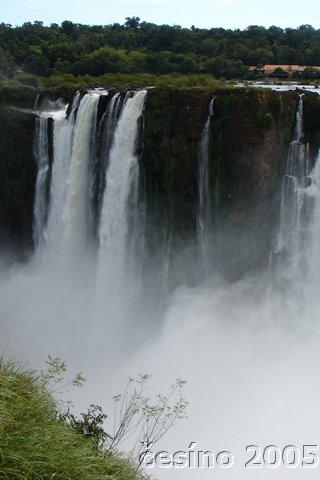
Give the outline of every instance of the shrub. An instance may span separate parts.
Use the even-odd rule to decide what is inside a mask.
[[[53,398],[46,388],[39,375],[0,359],[0,478],[15,480],[48,480],[52,478],[56,480],[100,480],[112,477],[115,480],[133,480],[141,478],[134,467],[126,460],[109,452],[98,452],[93,446],[90,440],[85,438],[69,427],[57,417],[57,405]]]
[[[26,73],[22,73],[15,76],[15,80],[24,85],[33,86],[33,87],[37,87],[40,85],[40,81],[39,78],[34,75]]]

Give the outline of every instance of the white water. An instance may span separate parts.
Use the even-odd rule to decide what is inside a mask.
[[[115,130],[117,125],[118,119],[122,104],[122,101],[120,93],[116,93],[111,99],[107,109],[100,122],[99,129],[103,128],[101,143],[101,153],[99,169],[100,172],[98,190],[98,198],[99,210],[97,215],[100,220],[101,217],[101,211],[103,204],[103,197],[105,192],[107,167],[109,162],[109,156],[113,141]]]
[[[48,129],[49,127],[49,116],[41,115],[37,118],[36,125],[35,154],[35,158],[38,166],[38,170],[35,189],[34,215],[33,234],[34,243],[37,248],[43,241],[43,234],[46,223],[47,209],[48,209],[47,200],[48,179],[49,169],[50,168],[49,161]]]
[[[310,242],[306,253],[308,270],[299,272],[301,283],[298,296],[295,289],[284,288],[281,275],[270,287],[269,276],[264,274],[232,284],[223,283],[212,276],[211,281],[194,289],[181,288],[168,294],[161,318],[149,312],[148,330],[134,307],[129,311],[126,325],[120,324],[116,309],[101,309],[93,288],[94,276],[80,276],[66,268],[67,276],[57,278],[49,268],[32,264],[13,268],[0,277],[0,312],[2,349],[22,360],[29,360],[33,367],[42,367],[47,354],[59,355],[66,360],[71,371],[83,371],[87,379],[87,388],[74,394],[78,410],[92,403],[100,403],[108,414],[112,416],[112,395],[123,391],[128,376],[147,371],[153,374],[152,391],[164,393],[177,376],[187,379],[186,395],[190,403],[189,418],[174,428],[160,446],[168,451],[186,450],[191,442],[198,442],[197,448],[214,451],[229,450],[235,455],[236,463],[232,469],[158,469],[156,473],[161,480],[168,478],[194,479],[227,478],[234,480],[269,478],[282,480],[318,478],[320,466],[310,471],[300,466],[296,469],[244,469],[244,462],[250,458],[245,452],[245,445],[256,444],[263,448],[270,444],[281,446],[296,444],[301,451],[303,444],[319,444],[320,418],[320,341],[319,316],[320,306],[319,287],[320,265],[319,245],[320,233],[320,161],[310,173],[311,185],[304,187],[304,192],[312,201],[307,226]],[[109,161],[109,170],[114,162],[111,179],[119,179],[111,190],[124,206],[117,225],[109,231],[115,221],[118,203],[113,201],[103,209],[103,214],[109,213],[110,226],[101,231],[101,257],[109,250],[116,253],[114,260],[121,268],[125,267],[125,238],[128,232],[125,224],[125,213],[129,191],[135,183],[136,176],[128,174],[136,164],[133,145],[137,131],[136,121],[142,110],[143,93],[127,100],[122,112]],[[62,221],[61,212],[66,199],[68,185],[59,183],[69,172],[67,149],[72,144],[70,128],[74,120],[55,119],[55,160],[60,164],[53,167],[52,187],[57,194],[59,208],[52,203],[47,232],[49,245],[56,237],[58,245],[65,225]],[[127,301],[127,291],[112,289],[118,304]],[[128,275],[131,290],[135,289],[135,279]],[[289,248],[289,259],[293,260],[296,250]],[[110,184],[111,169],[107,174],[107,190]],[[87,166],[88,159],[80,152],[81,157]],[[108,269],[102,269],[101,276],[108,275]],[[78,140],[88,138],[83,131]],[[74,228],[83,231],[82,222]],[[87,194],[80,187],[78,193]]]
[[[197,223],[198,239],[200,247],[200,254],[204,262],[207,260],[205,258],[208,254],[208,245],[209,237],[208,237],[211,225],[212,214],[211,209],[211,201],[209,187],[209,143],[210,125],[211,119],[214,113],[214,98],[210,101],[208,115],[202,132],[199,156],[198,179],[198,206]]]
[[[72,257],[78,263],[86,252],[89,242],[90,197],[89,185],[90,173],[90,152],[91,142],[95,135],[97,109],[99,100],[99,95],[95,93],[84,95],[80,103],[76,119],[72,149],[68,178],[68,189],[63,214],[62,253],[63,261],[69,262]]]
[[[106,177],[106,185],[101,214],[99,235],[100,247],[98,265],[98,288],[107,289],[112,285],[115,290],[119,288],[125,276],[129,259],[127,255],[129,229],[129,215],[137,207],[137,191],[139,171],[139,167],[135,151],[135,143],[138,130],[138,120],[142,112],[147,91],[139,91],[132,96],[128,93],[114,134],[114,138],[110,153]],[[131,212],[129,206],[130,194],[132,198]]]
[[[293,139],[290,145],[288,154],[286,170],[283,180],[280,216],[280,227],[277,250],[284,253],[288,257],[287,262],[287,274],[293,279],[299,280],[303,272],[301,269],[305,268],[305,257],[309,247],[310,236],[308,229],[308,224],[312,206],[307,188],[312,179],[309,177],[311,168],[310,164],[309,145],[302,142],[303,134],[303,95],[301,95],[298,103],[296,115],[296,122]]]
[[[45,255],[47,255],[56,261],[62,236],[63,224],[62,213],[66,198],[68,185],[66,179],[67,179],[72,151],[72,145],[75,121],[75,113],[79,103],[80,95],[76,93],[72,106],[72,110],[68,119],[67,118],[64,110],[53,116],[54,120],[53,137],[53,142],[54,160],[52,168],[52,174],[50,194],[50,207],[48,217],[48,223],[44,234],[46,239],[47,245]]]
[[[288,91],[296,90],[298,89],[320,94],[320,88],[315,85],[306,85],[294,82],[286,82],[286,81],[279,83],[265,83],[257,81],[253,81],[244,83],[239,82],[234,85],[239,88],[247,87],[249,83],[251,87],[272,89],[272,90],[281,92]]]

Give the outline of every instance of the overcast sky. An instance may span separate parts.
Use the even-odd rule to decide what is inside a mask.
[[[176,24],[187,27],[193,25],[206,28],[217,27],[232,28],[245,28],[249,25],[263,25],[267,27],[273,25],[284,27],[294,27],[304,24],[311,24],[316,28],[320,28],[320,0],[194,0],[0,0],[0,17],[2,22],[19,25],[24,22],[37,20],[42,21],[46,24],[55,23],[60,23],[64,20],[71,20],[76,23],[97,24],[123,23],[126,17],[138,16],[143,20],[159,24],[165,23],[171,25]]]

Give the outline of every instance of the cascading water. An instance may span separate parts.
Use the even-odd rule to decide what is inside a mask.
[[[46,273],[46,282],[52,283],[52,288],[59,289],[62,305],[68,298],[77,297],[79,306],[83,305],[81,315],[83,325],[87,325],[88,318],[93,318],[96,323],[96,333],[110,327],[104,317],[115,319],[119,323],[138,294],[139,275],[135,275],[134,265],[140,263],[137,254],[143,247],[141,223],[143,215],[143,198],[140,199],[138,152],[140,147],[141,119],[147,91],[131,91],[125,95],[119,93],[109,97],[106,91],[91,91],[81,98],[79,93],[75,94],[68,118],[65,109],[45,113],[52,118],[53,126],[52,144],[53,156],[49,206],[45,213],[48,218],[47,223],[42,222],[38,229],[44,240],[41,249],[37,248],[35,260],[40,259],[40,265]],[[78,292],[86,288],[86,294],[78,298]],[[42,199],[37,191],[35,205]],[[95,216],[90,213],[90,207],[97,209]],[[43,144],[38,131],[38,144]],[[91,304],[95,305],[94,311],[88,309]],[[131,281],[131,289],[125,290]],[[69,329],[73,323],[69,317]],[[78,330],[81,323],[80,319],[77,323]],[[105,104],[105,114],[101,110]],[[102,99],[103,94],[109,98]],[[97,246],[95,234],[99,241]],[[98,114],[102,115],[99,122]],[[121,298],[120,287],[123,294]]]
[[[65,110],[53,114],[53,160],[50,193],[50,206],[48,214],[48,221],[47,226],[44,232],[44,236],[47,244],[46,255],[53,255],[53,260],[56,261],[61,241],[63,225],[62,220],[62,213],[66,198],[67,190],[67,181],[71,155],[74,129],[76,117],[76,112],[79,105],[80,95],[78,92],[74,98],[70,115],[67,119]]]
[[[34,213],[33,236],[35,246],[38,247],[43,241],[43,235],[46,224],[49,198],[49,171],[50,167],[49,160],[49,144],[48,139],[49,119],[50,117],[43,115],[37,116],[36,124],[36,128],[34,152],[35,158],[38,166],[38,170],[35,189]]]
[[[197,231],[198,243],[200,250],[199,254],[200,268],[200,275],[204,274],[206,269],[204,265],[207,265],[208,259],[209,233],[212,227],[211,223],[212,219],[211,204],[211,193],[209,187],[209,150],[210,128],[211,119],[214,113],[214,98],[212,98],[209,104],[208,116],[202,131],[198,164],[198,200],[197,223]]]
[[[91,141],[95,136],[96,120],[98,104],[100,96],[97,94],[85,94],[80,103],[76,119],[68,179],[68,189],[63,214],[62,250],[64,259],[69,259],[72,255],[77,262],[85,251],[89,241],[90,195],[89,189],[90,165]]]
[[[130,261],[127,255],[128,241],[133,232],[129,232],[130,217],[134,216],[137,205],[137,192],[139,176],[139,167],[136,152],[136,143],[139,125],[138,120],[142,114],[146,95],[146,90],[137,92],[129,92],[126,96],[122,110],[114,134],[114,138],[109,156],[106,174],[106,184],[101,213],[99,236],[100,246],[98,268],[98,287],[106,290],[112,286],[117,289],[124,279],[127,268],[126,260]],[[133,201],[129,206],[130,196]]]
[[[101,126],[103,129],[101,143],[100,168],[99,197],[99,203],[102,207],[103,195],[105,191],[106,181],[106,174],[110,152],[113,141],[116,128],[118,122],[121,109],[122,105],[122,99],[120,93],[116,93],[112,98],[109,104],[106,112],[102,118],[101,122]]]
[[[106,111],[101,120],[97,131],[97,113],[101,92],[91,91],[80,100],[80,93],[75,95],[69,117],[66,118],[65,111],[53,112],[40,116],[37,123],[36,157],[39,163],[35,203],[35,235],[37,239],[45,238],[47,245],[46,253],[51,252],[54,262],[60,256],[63,264],[72,258],[79,259],[91,241],[92,230],[97,229],[100,246],[99,260],[104,266],[99,265],[99,271],[112,266],[123,273],[125,267],[119,268],[125,261],[125,253],[128,246],[128,228],[131,233],[130,237],[135,237],[135,228],[138,222],[137,206],[138,198],[139,169],[136,153],[136,144],[139,127],[138,120],[142,113],[146,91],[128,92],[124,100],[120,94],[115,94],[108,103]],[[46,197],[49,167],[47,127],[49,117],[53,118],[53,163],[52,168],[49,209]],[[95,201],[99,215],[96,219],[97,226],[91,223],[90,205]],[[99,164],[98,176],[95,171],[94,156]],[[97,154],[96,138],[100,140]]]
[[[288,259],[286,271],[287,276],[296,279],[305,267],[306,253],[308,249],[309,236],[307,227],[312,206],[310,202],[310,198],[306,190],[311,181],[309,176],[311,169],[309,149],[308,143],[303,143],[303,95],[300,95],[296,113],[296,119],[293,139],[290,145],[287,160],[286,169],[283,179],[280,215],[280,226],[278,240],[277,251],[285,255]]]
[[[208,166],[209,155],[210,122],[214,113],[214,98],[210,100],[208,115],[202,132],[199,156],[198,177],[198,212],[197,217],[198,237],[202,252],[206,253],[208,238],[208,232],[210,228],[211,214],[211,207],[209,185],[209,164]]]
[[[92,203],[92,221],[91,228],[96,244],[99,244],[99,224],[101,216],[101,212],[106,183],[106,172],[108,164],[110,150],[113,142],[114,134],[123,102],[123,97],[120,93],[116,93],[108,103],[105,113],[103,114],[98,126],[96,138],[95,157],[94,167],[92,173],[90,191]]]

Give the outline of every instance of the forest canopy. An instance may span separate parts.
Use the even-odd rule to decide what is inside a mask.
[[[117,23],[108,25],[84,25],[65,20],[61,25],[53,24],[46,26],[41,21],[28,22],[16,27],[4,23],[0,24],[0,73],[9,76],[21,72],[44,77],[62,74],[101,76],[110,73],[122,73],[129,74],[146,73],[159,75],[207,73],[217,78],[250,78],[248,67],[267,64],[295,64],[311,66],[320,65],[320,31],[309,25],[302,25],[297,28],[264,27],[252,25],[244,30],[230,30],[221,28],[201,29],[194,26],[183,28],[178,25],[158,25],[144,21],[137,17],[128,17],[122,25]]]

